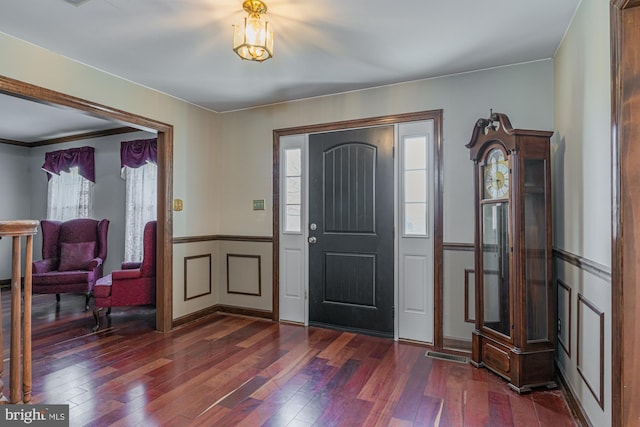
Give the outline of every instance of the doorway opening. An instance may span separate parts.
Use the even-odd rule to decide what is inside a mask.
[[[316,138],[316,134],[337,134],[357,130],[388,127],[392,130],[397,146],[389,151],[392,155],[391,202],[387,202],[391,210],[392,267],[385,269],[395,286],[390,301],[392,337],[427,342],[440,349],[442,344],[442,211],[441,110],[432,111],[283,129],[274,131],[274,209],[273,213],[274,257],[274,320],[305,319],[301,323],[314,323],[317,319],[299,311],[314,297],[312,288],[291,290],[287,285],[292,282],[301,283],[317,275],[313,271],[313,249],[291,247],[290,219],[300,218],[300,226],[294,231],[305,236],[304,245],[308,245],[306,238],[313,239],[319,231],[323,232],[323,240],[327,240],[327,232],[335,239],[338,230],[326,230],[324,218],[321,226],[310,216],[307,224],[305,208],[314,209],[307,196],[298,203],[286,187],[288,181],[295,182],[304,179],[287,170],[290,165],[289,157],[281,157],[284,147],[292,148],[293,159],[302,153],[301,162],[310,162],[303,148],[305,141],[299,142],[300,151],[296,150],[296,136],[305,135],[307,140]],[[430,200],[405,200],[404,182],[426,173],[422,166],[405,171],[400,165],[406,150],[420,140],[411,138],[419,133],[412,126],[418,123],[429,123],[431,127],[429,147],[422,150],[431,153],[428,185],[432,188]],[[423,338],[407,338],[398,332],[398,320],[403,311],[402,302],[411,299],[411,293],[399,295],[398,276],[409,275],[420,272],[414,279],[432,284],[428,291],[428,320],[423,316],[415,322],[401,320],[400,325],[414,323],[416,330],[429,331]],[[342,280],[353,280],[361,272],[364,277],[372,276],[378,255],[354,254],[355,250],[326,250],[319,263],[322,269],[321,280],[327,279],[331,269],[346,268],[353,273],[341,274]],[[338,152],[342,162],[352,160],[351,179],[342,172],[343,186],[356,185],[359,164],[353,160],[366,158],[367,147],[360,151],[355,147],[347,148],[346,139],[326,153],[324,160],[316,158],[312,162],[327,165],[329,155],[335,161]],[[365,286],[360,295],[328,295],[329,287],[323,286],[321,299],[340,311],[350,312],[354,305],[371,309],[375,304],[365,304],[375,293],[374,288]],[[419,238],[429,238],[430,256],[412,256],[412,244],[399,242],[419,241]],[[406,225],[404,221],[410,217],[417,218],[423,217],[430,222],[424,229]],[[371,235],[370,230],[347,230],[351,239],[355,234]],[[286,296],[292,296],[304,300],[303,304],[290,304]],[[321,209],[320,219],[327,215],[326,206]],[[294,269],[283,269],[283,265],[299,265]],[[318,174],[328,176],[330,171],[325,168]],[[362,203],[352,202],[352,209],[357,209]],[[328,317],[336,325],[335,314]],[[332,184],[332,197],[337,187]],[[431,213],[426,215],[427,204]],[[324,182],[319,188],[328,187]],[[394,171],[393,161],[398,165]],[[357,138],[346,138],[352,142]],[[309,180],[315,180],[311,174]]]
[[[156,329],[161,332],[169,332],[172,328],[172,216],[171,204],[172,200],[173,156],[173,126],[103,105],[6,77],[0,75],[0,93],[31,101],[75,110],[96,117],[112,120],[138,129],[157,133],[158,155],[158,207],[157,218],[159,226],[157,230],[156,269]]]

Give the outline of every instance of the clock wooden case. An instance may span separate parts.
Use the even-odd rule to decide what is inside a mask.
[[[555,302],[552,283],[550,168],[550,139],[553,133],[548,131],[513,129],[507,115],[492,112],[488,119],[479,119],[473,129],[471,140],[466,146],[474,163],[475,178],[475,280],[476,310],[475,329],[472,335],[472,364],[477,367],[484,366],[509,381],[509,386],[521,394],[539,386],[555,387],[554,355],[555,341],[554,321],[555,315]]]

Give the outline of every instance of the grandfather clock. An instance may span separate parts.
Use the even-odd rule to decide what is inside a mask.
[[[471,140],[466,146],[474,163],[475,211],[475,271],[476,323],[472,338],[472,364],[477,367],[486,367],[509,381],[509,386],[521,394],[539,386],[555,387],[553,322],[555,304],[552,283],[551,201],[550,188],[550,139],[553,133],[548,131],[513,129],[507,115],[491,112],[489,119],[479,119],[474,126]]]

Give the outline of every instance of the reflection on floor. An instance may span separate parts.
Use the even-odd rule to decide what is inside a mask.
[[[539,391],[520,396],[510,390],[504,381],[484,369],[476,369],[467,364],[425,357],[426,347],[368,336],[278,323],[257,319],[219,314],[191,323],[165,334],[153,331],[155,312],[152,307],[114,308],[110,320],[98,333],[92,333],[93,319],[91,312],[83,312],[84,298],[80,295],[64,295],[57,307],[54,295],[35,295],[33,309],[33,403],[69,404],[71,426],[238,426],[361,426],[386,425],[407,426],[533,426],[576,426],[561,391]],[[8,384],[9,292],[2,291],[5,371],[2,379]]]

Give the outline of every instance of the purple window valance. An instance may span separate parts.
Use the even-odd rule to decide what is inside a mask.
[[[121,168],[128,167],[133,168],[137,168],[149,163],[157,164],[157,138],[150,139],[145,139],[121,142]]]
[[[85,146],[83,147],[47,152],[45,155],[45,162],[41,168],[47,172],[47,179],[49,180],[52,174],[58,175],[62,172],[69,173],[71,168],[78,167],[78,173],[83,177],[95,183],[94,147]]]

